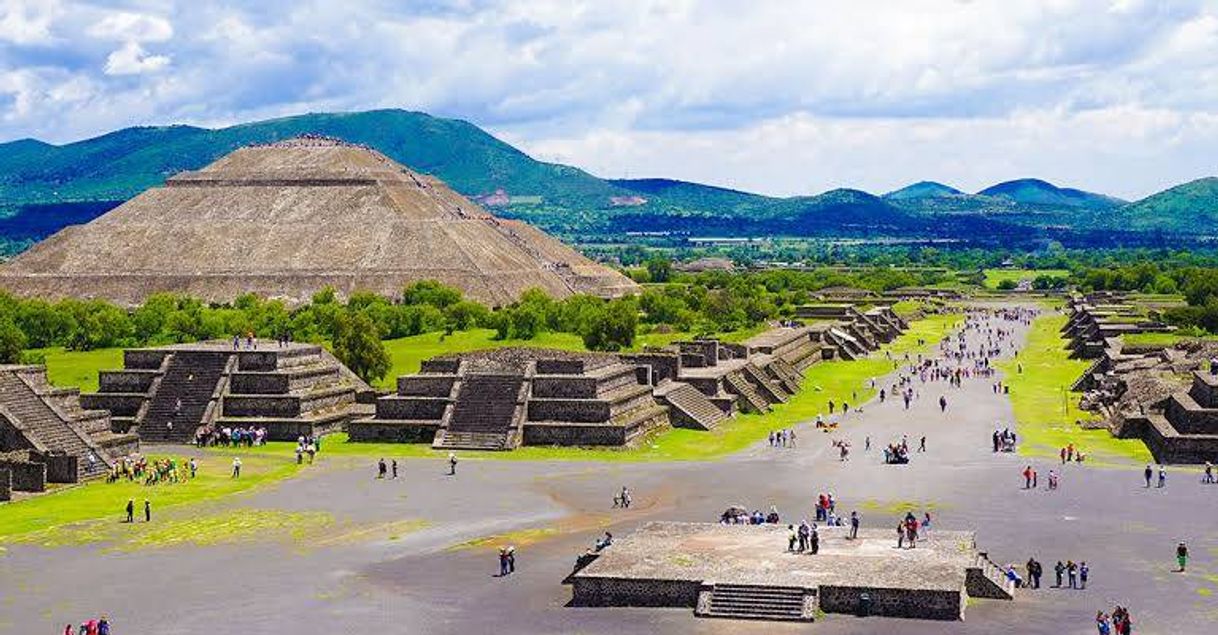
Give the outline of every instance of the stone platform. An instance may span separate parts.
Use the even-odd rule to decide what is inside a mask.
[[[859,613],[862,594],[870,597],[869,615],[946,620],[962,620],[968,596],[1010,599],[1014,595],[993,564],[976,551],[973,532],[935,530],[914,549],[896,549],[894,530],[862,529],[857,540],[848,539],[848,527],[819,527],[820,549],[817,555],[787,552],[787,525],[726,525],[714,523],[651,522],[613,544],[595,560],[571,576],[574,606],[653,606],[694,608],[698,615],[716,616],[716,601],[735,609],[733,617],[810,620],[817,610],[832,613]],[[802,608],[795,602],[802,596]]]

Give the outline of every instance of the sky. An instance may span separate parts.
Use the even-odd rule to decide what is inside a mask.
[[[1132,199],[1218,171],[1218,0],[748,0],[397,0],[263,0],[241,3],[143,0],[83,3],[61,0],[0,0],[0,141],[31,137],[61,144],[128,126],[183,123],[212,127],[307,112],[402,108],[469,120],[540,159],[576,165],[602,177],[673,177],[777,195],[810,194],[841,186],[883,192],[920,180],[937,180],[972,192],[1008,178],[1030,177]]]

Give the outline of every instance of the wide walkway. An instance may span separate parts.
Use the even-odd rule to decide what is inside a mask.
[[[1166,489],[1142,489],[1138,470],[1065,466],[1060,491],[1046,492],[1044,476],[1053,465],[1040,463],[1041,490],[1022,490],[1023,458],[991,452],[991,435],[997,425],[1014,427],[1008,399],[991,391],[992,379],[968,379],[960,389],[941,383],[915,386],[921,395],[907,412],[896,398],[849,414],[835,435],[800,426],[797,449],[770,448],[765,442],[729,459],[711,463],[621,464],[464,461],[456,478],[443,475],[446,467],[436,460],[403,460],[400,481],[374,481],[374,465],[329,458],[327,467],[261,492],[192,512],[205,513],[234,508],[325,511],[344,523],[372,529],[316,546],[294,545],[288,540],[115,552],[99,546],[46,549],[17,545],[0,554],[0,634],[60,633],[71,616],[105,613],[126,633],[332,634],[337,633],[766,633],[803,631],[829,633],[1094,633],[1094,612],[1121,603],[1131,607],[1138,633],[1200,634],[1218,618],[1218,605],[1207,590],[1218,591],[1218,486],[1201,486],[1197,474],[1174,471]],[[1022,562],[1035,555],[1049,573],[1055,560],[1086,560],[1092,569],[1087,591],[1045,589],[1021,593],[1015,602],[973,600],[964,622],[950,623],[830,616],[812,626],[699,620],[686,610],[566,608],[570,589],[559,584],[578,555],[605,529],[621,535],[645,520],[714,520],[730,504],[765,510],[775,504],[786,521],[812,515],[811,504],[818,492],[833,492],[843,513],[858,509],[866,527],[891,527],[906,510],[932,512],[935,528],[976,530],[979,547],[1000,562]],[[913,449],[924,434],[929,448],[906,465],[883,465],[880,447],[907,434]],[[517,544],[518,573],[498,579],[495,547],[502,541]],[[1176,541],[1188,540],[1195,558],[1188,574],[1171,573]],[[625,484],[632,488],[636,504],[630,511],[610,510],[613,493]],[[851,460],[841,463],[831,440],[851,442]],[[483,545],[452,548],[461,542],[498,534],[510,535]],[[424,521],[422,530],[397,532],[403,521]],[[936,404],[941,393],[949,399],[946,413]],[[871,436],[872,451],[863,451],[865,437]]]

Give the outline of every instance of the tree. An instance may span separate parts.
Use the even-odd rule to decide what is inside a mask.
[[[25,335],[18,326],[10,314],[0,314],[0,363],[19,363],[23,350],[26,346],[27,341]]]
[[[443,309],[462,300],[462,295],[460,290],[445,285],[435,280],[422,280],[408,285],[403,291],[403,303],[409,305],[428,304],[439,309]]]
[[[1017,288],[1018,284],[1015,280],[1008,278],[998,281],[997,288],[999,290],[1013,290]]]
[[[342,312],[335,322],[335,331],[332,345],[335,356],[360,378],[370,383],[383,378],[390,370],[391,362],[376,327],[368,317],[361,313]]]
[[[601,311],[594,313],[587,322],[581,335],[587,349],[598,351],[616,351],[633,346],[638,324],[638,310],[633,299],[622,299],[608,302]]]
[[[672,272],[672,267],[671,263],[668,259],[658,256],[652,258],[647,261],[646,266],[650,281],[654,283],[662,283],[670,281]]]

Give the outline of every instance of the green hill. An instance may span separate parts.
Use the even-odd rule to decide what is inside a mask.
[[[1125,201],[1104,195],[1071,188],[1061,188],[1042,180],[1029,178],[1003,182],[980,191],[978,195],[1011,200],[1016,203],[1043,206],[1068,207],[1091,209],[1110,209],[1122,205]]]
[[[1179,185],[1124,206],[1097,221],[1097,225],[1108,227],[1149,232],[1184,233],[1208,236],[1218,235],[1218,177],[1207,177]]]
[[[920,181],[886,194],[882,197],[889,200],[900,200],[958,196],[964,193],[952,187],[933,181]]]

